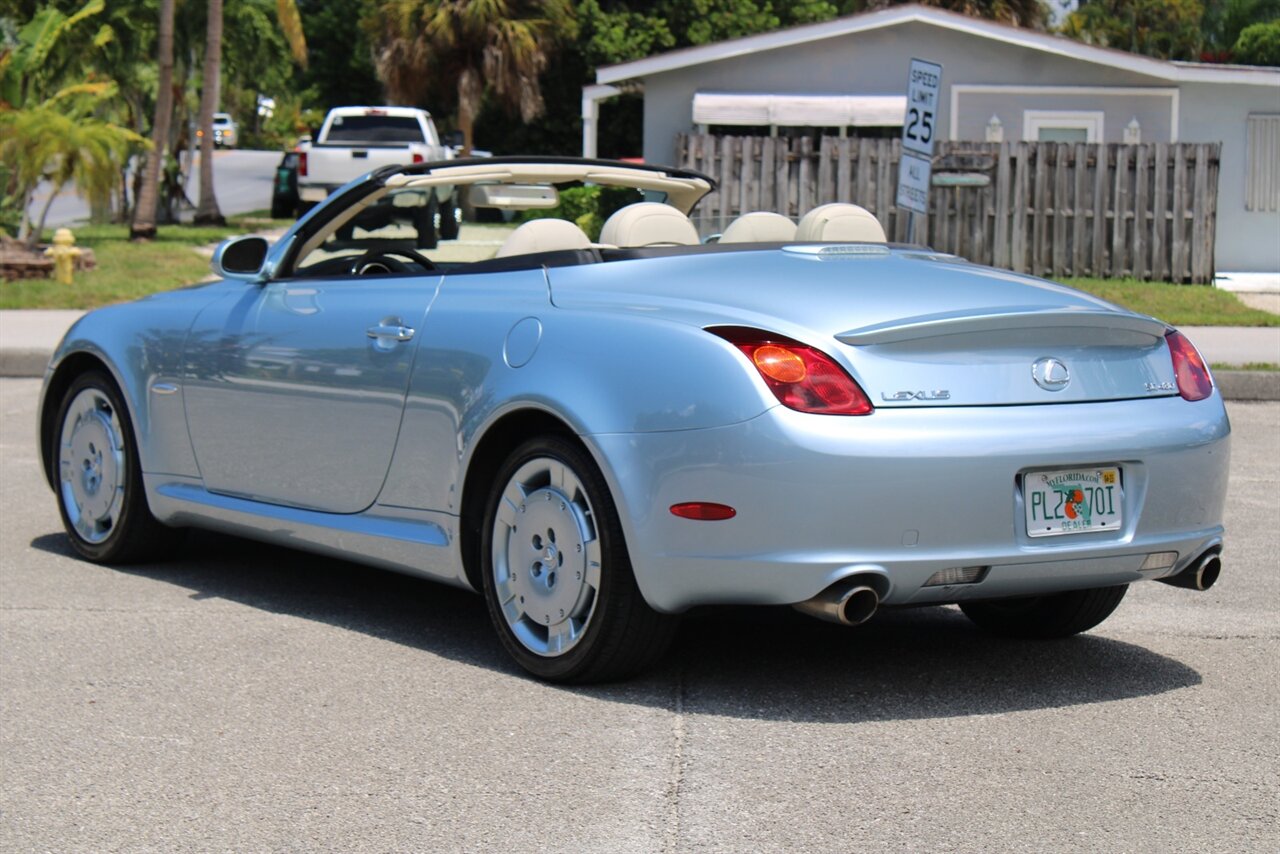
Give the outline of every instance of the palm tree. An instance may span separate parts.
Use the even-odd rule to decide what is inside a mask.
[[[214,189],[212,116],[219,103],[220,93],[223,26],[223,0],[209,0],[208,8],[202,88],[198,119],[200,133],[200,170],[199,199],[194,219],[195,224],[225,224],[225,219],[220,212]],[[307,63],[306,44],[299,11],[295,0],[276,0],[277,19],[282,33],[296,62],[304,68]]]
[[[146,145],[146,139],[130,130],[92,116],[94,105],[115,95],[115,84],[94,84],[71,86],[35,107],[0,112],[0,159],[11,166],[22,188],[23,220],[19,233],[30,247],[37,243],[53,200],[68,183],[72,183],[92,202],[108,199],[119,178],[121,168],[133,151]],[[52,190],[35,223],[31,223],[26,202],[34,188],[42,179],[50,182]]]
[[[173,108],[173,84],[174,0],[161,0],[158,36],[158,83],[152,139],[152,149],[147,158],[142,184],[138,194],[130,235],[131,240],[150,240],[156,236],[156,219],[159,197],[160,171],[168,146]]]
[[[223,0],[209,0],[208,7],[203,79],[198,121],[198,127],[203,131],[200,135],[200,179],[199,200],[194,219],[195,224],[208,225],[221,225],[226,223],[219,209],[213,186],[213,147],[212,116],[219,102],[222,34],[223,28]]]
[[[375,65],[393,103],[431,105],[434,96],[448,102],[456,99],[458,127],[463,135],[463,155],[471,153],[474,123],[487,90],[527,123],[543,114],[544,104],[539,80],[556,36],[571,35],[574,28],[572,5],[568,0],[393,0],[377,8],[369,22],[376,46]]]

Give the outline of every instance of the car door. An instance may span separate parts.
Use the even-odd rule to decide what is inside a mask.
[[[184,401],[191,441],[204,485],[209,491],[271,503],[334,513],[357,513],[373,505],[386,477],[398,435],[408,384],[426,315],[442,281],[431,260],[419,254],[431,212],[429,192],[410,190],[361,191],[350,201],[341,197],[331,202],[332,213],[293,237],[298,257],[283,268],[279,280],[243,284],[243,289],[208,307],[196,320],[185,351]]]
[[[213,305],[198,318],[187,347],[184,398],[191,441],[204,484],[209,491],[278,504],[337,513],[356,513],[372,505],[382,485],[394,450],[410,374],[425,316],[439,285],[439,275],[414,275],[285,280],[246,286],[244,293]]]

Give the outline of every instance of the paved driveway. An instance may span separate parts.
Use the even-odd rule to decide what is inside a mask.
[[[656,674],[628,684],[569,690],[532,683],[509,666],[491,632],[479,597],[399,576],[228,538],[194,535],[180,560],[148,567],[102,568],[70,558],[31,441],[37,381],[0,381],[0,850],[670,851],[1272,851],[1280,844],[1280,711],[1276,504],[1280,488],[1280,404],[1237,405],[1228,546],[1222,583],[1204,595],[1152,583],[1136,586],[1115,616],[1091,635],[1055,643],[1010,642],[983,637],[950,608],[887,612],[856,631],[819,623],[785,610],[726,611],[691,620],[676,653]]]

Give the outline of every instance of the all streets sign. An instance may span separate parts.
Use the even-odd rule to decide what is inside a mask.
[[[908,84],[907,110],[904,119],[897,199],[897,205],[912,212],[927,214],[931,172],[931,163],[935,145],[938,102],[942,65],[918,59],[911,60]]]

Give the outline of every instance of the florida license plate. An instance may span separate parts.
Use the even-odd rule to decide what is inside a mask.
[[[1028,536],[1037,537],[1119,529],[1122,522],[1122,487],[1119,467],[1068,469],[1027,473],[1023,479],[1023,492]]]

